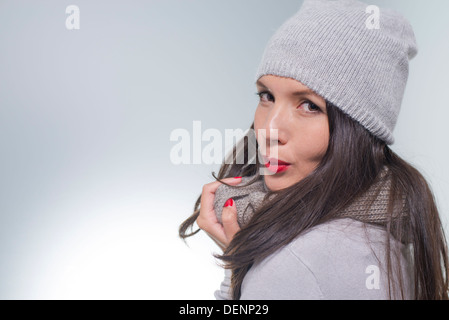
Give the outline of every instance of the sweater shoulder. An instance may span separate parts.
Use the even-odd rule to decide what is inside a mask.
[[[321,224],[310,229],[285,246],[263,260],[254,264],[247,274],[242,285],[242,299],[318,299],[388,299],[388,284],[385,269],[385,242],[386,232],[383,228],[346,218],[334,220]],[[392,247],[399,245],[393,240]]]
[[[365,252],[367,248],[380,247],[385,243],[386,237],[386,233],[385,229],[379,226],[372,225],[348,218],[344,218],[333,220],[316,226],[303,233],[288,245],[289,250],[293,252],[299,252],[303,255],[308,253],[313,254],[314,248],[325,249],[330,252],[336,250],[341,253],[343,251],[350,253]]]
[[[386,240],[387,234],[385,229],[379,226],[368,224],[348,218],[333,220],[310,229],[290,243],[285,248],[313,272],[320,290],[327,299],[388,299],[388,286],[386,266]],[[391,250],[397,249],[402,253],[403,245],[391,238]],[[407,268],[405,258],[401,260],[403,268]]]

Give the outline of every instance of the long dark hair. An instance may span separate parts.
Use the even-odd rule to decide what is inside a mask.
[[[338,108],[327,102],[327,109],[330,139],[327,151],[319,165],[306,177],[290,187],[269,193],[279,195],[263,205],[251,219],[235,236],[223,254],[215,257],[224,261],[224,266],[232,270],[231,286],[233,299],[240,299],[242,281],[254,262],[265,258],[293,240],[307,229],[336,218],[340,210],[349,205],[351,201],[370,188],[384,167],[388,167],[391,177],[391,187],[389,197],[389,220],[384,225],[387,235],[386,244],[388,277],[390,298],[392,297],[391,289],[400,291],[404,299],[403,284],[399,275],[399,286],[393,285],[394,270],[400,270],[393,258],[398,256],[390,245],[390,238],[398,239],[409,246],[413,268],[414,299],[448,299],[448,261],[446,240],[433,194],[426,180],[420,172],[393,152],[385,142],[374,136],[358,123],[350,118]],[[245,164],[227,161],[221,166],[218,177],[212,174],[216,180],[236,176],[250,176],[259,175],[259,158],[248,165],[248,139],[242,138],[233,149],[233,159],[237,158],[237,150],[244,150]],[[196,201],[193,214],[179,226],[179,236],[184,239],[196,233],[201,229],[187,233],[188,228],[192,229],[199,214],[200,196]],[[407,214],[398,219],[393,219],[395,206],[398,199],[406,202]],[[254,123],[250,126],[254,131]]]

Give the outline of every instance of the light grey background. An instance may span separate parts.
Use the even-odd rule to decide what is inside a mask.
[[[213,180],[211,171],[218,173],[219,165],[173,165],[170,160],[170,149],[176,144],[168,139],[172,131],[181,127],[191,132],[194,119],[201,121],[202,129],[249,128],[257,103],[253,77],[267,41],[274,31],[301,7],[301,0],[244,0],[60,1],[8,1],[0,0],[0,299],[211,299],[222,279],[222,272],[211,255],[219,249],[202,233],[188,240],[189,248],[177,236],[177,227],[190,214],[203,185]],[[404,14],[413,25],[419,46],[418,56],[411,62],[409,81],[395,133],[396,141],[392,148],[421,171],[432,185],[446,229],[449,216],[448,126],[449,22],[449,2],[445,0],[417,1],[369,1],[382,7],[386,4]],[[67,30],[65,9],[70,3],[80,7],[80,30]]]

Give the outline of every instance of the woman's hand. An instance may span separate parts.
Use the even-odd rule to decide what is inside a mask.
[[[237,211],[235,203],[233,200],[228,200],[225,205],[222,212],[222,225],[218,220],[214,208],[215,191],[221,184],[218,180],[203,186],[201,200],[200,212],[196,221],[199,228],[206,232],[217,244],[220,248],[224,251],[231,241],[234,236],[240,229],[237,219]],[[241,177],[237,177],[233,178],[221,179],[225,182],[231,185],[237,185],[242,181]]]

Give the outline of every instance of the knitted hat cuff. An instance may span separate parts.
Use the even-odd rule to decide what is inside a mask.
[[[356,95],[350,93],[351,88],[346,88],[343,91],[331,86],[329,82],[321,78],[311,69],[306,70],[291,65],[291,61],[283,61],[269,60],[259,71],[256,77],[257,80],[264,75],[272,75],[296,79],[302,79],[301,83],[310,88],[319,95],[336,106],[348,116],[359,123],[371,133],[390,145],[394,143],[394,137],[392,131],[370,111],[356,103],[351,103],[351,98]],[[340,94],[344,91],[344,95]]]

